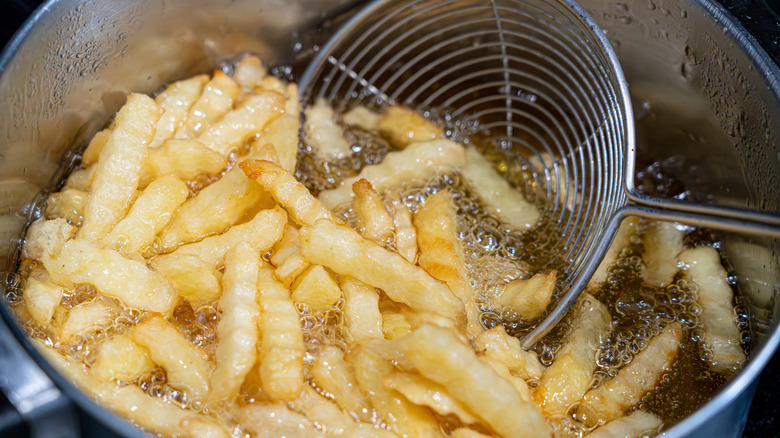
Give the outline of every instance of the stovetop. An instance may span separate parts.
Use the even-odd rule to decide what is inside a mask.
[[[777,377],[780,373],[780,352],[772,359],[761,375],[749,415],[743,437],[780,437],[780,381]],[[780,3],[776,0],[720,0],[721,4],[740,20],[747,29],[770,55],[776,63],[780,65]],[[16,30],[41,2],[40,0],[2,0],[4,12],[0,16],[0,47],[4,47]],[[0,437],[27,437],[27,429],[14,409],[0,392]]]

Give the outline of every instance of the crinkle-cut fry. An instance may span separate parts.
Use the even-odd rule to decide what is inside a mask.
[[[658,335],[651,339],[645,349],[638,353],[628,365],[619,370],[617,375],[594,389],[589,390],[584,396],[576,411],[577,418],[584,422],[589,426],[610,421],[622,416],[630,408],[638,403],[644,395],[655,387],[664,373],[668,371],[677,356],[682,334],[680,322],[675,322],[666,326]]]
[[[135,385],[119,385],[113,382],[99,381],[90,375],[86,366],[62,355],[57,351],[39,341],[35,341],[36,346],[46,359],[81,389],[114,412],[128,419],[149,431],[170,436],[182,436],[182,422],[187,419],[197,418],[214,428],[223,428],[219,424],[209,418],[188,409],[182,408],[161,398],[151,396]],[[201,434],[186,435],[183,436],[201,437]]]
[[[257,354],[257,343],[259,339],[259,330],[260,308],[257,302],[258,293],[257,286],[260,256],[247,242],[241,242],[226,253],[225,272],[223,276],[223,292],[219,300],[220,318],[216,328],[218,343],[215,354],[216,366],[211,377],[211,388],[210,399],[217,402],[231,399],[239,394],[241,384],[255,362]]]
[[[294,302],[305,304],[313,311],[321,312],[325,311],[338,302],[342,295],[342,293],[337,283],[327,271],[320,265],[313,265],[296,279],[292,286],[292,298]]]
[[[394,236],[395,250],[411,263],[415,263],[418,251],[416,230],[413,224],[412,214],[408,207],[402,202],[399,196],[396,192],[390,192],[387,197],[392,206],[391,214],[394,222]]]
[[[305,226],[301,228],[299,236],[302,254],[310,261],[327,267],[341,275],[350,276],[367,284],[381,289],[392,299],[407,305],[417,312],[432,312],[451,318],[460,325],[465,325],[465,317],[463,303],[455,297],[446,285],[433,278],[421,268],[413,265],[396,253],[390,251],[363,237],[350,228],[322,218],[312,226]]]
[[[95,299],[95,300],[80,304],[70,309],[67,319],[64,324],[61,331],[60,338],[62,342],[67,343],[79,336],[83,336],[102,329],[112,324],[117,314],[116,310],[101,299]]]
[[[526,320],[533,320],[540,316],[546,309],[550,302],[556,283],[557,271],[554,270],[546,274],[538,273],[529,279],[518,279],[511,281],[505,285],[495,301],[497,304],[511,308]]]
[[[662,221],[651,221],[643,238],[645,267],[642,273],[643,280],[647,283],[658,286],[665,286],[671,283],[678,269],[677,262],[677,257],[683,250],[683,240],[685,233],[674,223]]]
[[[295,222],[301,225],[312,225],[320,218],[334,219],[332,214],[318,199],[313,196],[305,186],[296,180],[293,174],[285,170],[272,162],[260,160],[248,160],[239,163],[239,167],[244,171],[248,178],[255,180],[267,191],[271,193],[273,197],[288,213]]]
[[[323,346],[312,363],[309,371],[315,385],[323,391],[331,395],[340,408],[362,421],[371,421],[371,407],[365,394],[358,384],[353,367],[345,361],[343,352],[337,346]]]
[[[63,218],[72,224],[77,226],[81,224],[83,215],[84,206],[89,192],[71,188],[66,188],[61,191],[50,194],[46,202],[46,219]]]
[[[381,311],[382,321],[382,333],[386,340],[394,340],[402,337],[411,332],[412,328],[411,324],[400,309],[396,310],[384,309]]]
[[[370,182],[364,179],[360,179],[351,186],[355,195],[352,204],[352,208],[356,216],[358,229],[363,236],[381,245],[387,244],[392,236],[394,227],[392,218],[385,208],[384,203],[379,195],[373,188]]]
[[[180,426],[185,435],[185,436],[195,438],[231,438],[230,433],[222,426],[212,421],[199,417],[187,417],[180,421]]]
[[[473,413],[482,420],[499,435],[507,437],[521,437],[550,436],[551,429],[538,407],[531,403],[524,402],[516,389],[509,385],[487,364],[480,361],[475,352],[450,331],[433,325],[424,325],[405,337],[397,341],[397,346],[407,360],[413,364],[420,374],[446,387],[452,396],[461,402]]]
[[[157,178],[166,175],[172,175],[184,180],[193,180],[203,174],[218,174],[227,165],[227,158],[205,146],[199,140],[187,138],[188,139],[168,139],[160,146],[150,150],[141,167],[139,187],[144,187]]]
[[[417,241],[419,249],[418,263],[427,272],[435,278],[444,282],[458,299],[463,302],[466,311],[467,321],[467,332],[470,337],[476,336],[483,330],[480,320],[480,312],[475,301],[475,292],[469,281],[469,275],[457,227],[456,208],[452,194],[449,190],[445,189],[427,198],[414,217],[414,225],[417,231]]]
[[[256,206],[263,198],[265,193],[257,183],[247,178],[245,174],[239,169],[234,168],[226,173],[224,177],[202,189],[197,195],[185,201],[174,215],[165,229],[159,234],[159,243],[160,251],[164,253],[170,252],[177,248],[181,245],[199,241],[207,237],[223,232],[241,220],[248,211]]]
[[[252,220],[232,227],[222,234],[205,238],[199,242],[183,245],[171,253],[159,256],[161,258],[171,255],[193,255],[214,267],[221,266],[226,251],[241,241],[247,241],[258,251],[262,253],[269,250],[282,236],[284,228],[287,222],[287,215],[283,209],[277,206],[272,209],[263,210],[257,213]]]
[[[402,106],[395,105],[387,108],[384,113],[376,123],[376,127],[382,135],[388,139],[391,145],[398,149],[402,149],[413,143],[418,142],[431,141],[442,137],[443,131],[438,125],[427,119],[417,112],[409,108]]]
[[[207,147],[225,156],[232,151],[241,147],[258,134],[272,121],[283,115],[284,111],[284,97],[278,93],[266,91],[262,91],[255,94],[251,94],[245,97],[237,104],[235,109],[225,114],[221,120],[206,129],[198,138]]]
[[[91,188],[93,179],[97,166],[93,165],[86,168],[77,169],[71,173],[66,181],[64,188],[71,188],[85,191],[89,191]]]
[[[384,377],[395,371],[392,365],[387,362],[375,351],[363,344],[357,344],[346,356],[347,360],[353,367],[358,384],[367,395],[369,400],[391,431],[403,436],[412,437],[442,437],[438,424],[431,411],[424,407],[418,406],[408,401],[397,391],[386,389],[382,382]]]
[[[230,77],[220,70],[215,70],[212,78],[203,88],[198,100],[191,107],[183,125],[174,134],[174,138],[195,138],[232,109],[235,102],[241,93],[241,87]]]
[[[379,310],[379,295],[376,289],[348,276],[341,276],[340,286],[344,296],[344,302],[342,313],[344,318],[349,342],[362,342],[373,339],[380,339],[384,338],[382,327],[382,316]]]
[[[165,111],[157,124],[155,136],[149,145],[150,148],[158,147],[167,139],[172,137],[175,133],[184,123],[192,106],[193,106],[200,96],[204,86],[209,80],[208,75],[197,75],[192,77],[172,83],[162,92],[155,97],[156,103]]]
[[[213,263],[208,263],[193,255],[181,254],[172,254],[153,258],[149,262],[150,267],[164,276],[170,283],[178,295],[186,299],[194,310],[209,305],[218,299],[222,293],[221,283],[222,273],[214,267]]]
[[[343,128],[336,123],[336,115],[333,109],[324,98],[318,98],[314,104],[307,106],[304,110],[305,121],[303,126],[305,135],[304,140],[313,150],[316,155],[326,159],[342,159],[349,156],[352,152],[351,145],[344,136]]]
[[[281,167],[289,172],[293,173],[296,166],[299,140],[298,135],[300,127],[300,121],[298,110],[291,106],[290,101],[293,100],[297,103],[297,87],[294,88],[294,97],[288,98],[288,103],[284,115],[273,121],[268,124],[259,138],[252,143],[253,150],[257,145],[272,144],[279,157],[278,162]]]
[[[491,438],[492,435],[487,435],[479,432],[475,430],[468,428],[462,427],[453,431],[450,437],[453,438]]]
[[[461,169],[461,175],[488,212],[504,222],[520,230],[525,230],[534,227],[539,220],[540,214],[535,205],[527,201],[521,192],[515,188],[495,170],[494,165],[489,161],[473,146],[467,146],[466,151],[466,159],[465,164]]]
[[[479,421],[462,403],[452,397],[445,387],[431,380],[419,375],[398,372],[394,372],[384,377],[383,384],[388,390],[394,390],[399,392],[408,400],[417,405],[428,407],[438,414],[444,416],[452,414],[465,424],[471,424]]]
[[[134,381],[139,377],[152,371],[155,365],[150,356],[148,349],[137,344],[127,335],[121,334],[99,344],[96,360],[89,368],[90,375],[100,381],[115,381],[130,382]]]
[[[270,262],[276,267],[275,274],[277,279],[283,283],[286,287],[290,287],[295,280],[299,276],[309,267],[310,263],[301,255],[298,236],[298,230],[292,223],[288,223],[282,238],[275,246],[270,258]]]
[[[721,263],[719,253],[714,247],[702,246],[692,249],[686,250],[679,255],[680,262],[685,266],[685,277],[697,287],[697,301],[701,308],[701,314],[699,320],[703,329],[703,340],[710,354],[707,359],[712,369],[722,373],[731,374],[737,371],[746,358],[740,342],[740,332],[736,324],[736,314],[733,303],[734,293],[727,279],[727,273]]]
[[[413,143],[401,151],[388,153],[381,163],[364,166],[358,175],[343,180],[337,188],[321,192],[319,198],[327,208],[333,208],[350,202],[352,198],[352,186],[358,179],[365,179],[369,181],[377,192],[381,193],[404,184],[410,185],[421,184],[437,174],[445,173],[462,167],[466,161],[465,148],[449,140],[440,139],[428,142]]]
[[[147,146],[153,137],[156,125],[163,112],[152,99],[145,95],[131,94],[116,116],[116,125],[101,154],[94,176],[91,189],[85,203],[82,224],[77,236],[93,242],[99,241],[124,217],[138,186],[141,166],[147,155]]]
[[[523,349],[518,338],[508,335],[503,326],[499,325],[489,330],[483,331],[473,340],[476,351],[483,352],[490,358],[506,365],[511,372],[515,373],[524,379],[540,379],[544,371],[544,367],[539,360],[535,353]]]
[[[173,288],[164,276],[148,268],[144,262],[127,259],[115,250],[101,249],[90,243],[79,239],[68,240],[63,246],[59,256],[50,260],[44,259],[44,265],[50,273],[58,271],[72,284],[91,284],[102,294],[119,299],[126,306],[137,309],[146,310],[167,314],[172,311],[177,301],[177,296]]]
[[[588,284],[588,288],[592,288],[596,287],[608,279],[608,269],[617,259],[622,251],[631,244],[631,238],[636,234],[638,226],[639,218],[633,216],[623,219],[613,240],[604,258],[599,265],[596,271],[591,278]]]
[[[292,286],[292,285],[299,276],[308,269],[310,265],[309,261],[304,258],[299,254],[295,254],[284,260],[275,270],[276,277],[288,288]]]
[[[305,348],[298,313],[290,297],[290,291],[274,278],[274,271],[270,264],[263,262],[259,268],[257,285],[259,293],[258,303],[261,309],[260,325],[261,339],[259,351],[260,373],[263,389],[273,400],[292,400],[297,396],[304,383],[303,358]]]
[[[604,425],[597,428],[586,436],[593,438],[636,438],[655,435],[664,422],[654,414],[641,410],[635,410],[629,414],[611,421]]]
[[[68,223],[65,219],[60,218],[52,220],[39,220],[31,226],[27,233],[25,247],[23,254],[27,257],[42,262],[48,273],[51,280],[61,286],[68,287],[72,285],[65,267],[56,263],[56,259],[61,255],[62,249],[71,235],[75,232],[76,228]]]
[[[140,258],[145,251],[154,243],[155,236],[167,225],[176,211],[185,201],[189,195],[189,189],[183,182],[174,176],[168,176],[162,177],[150,183],[132,205],[126,217],[119,222],[109,235],[102,240],[102,245],[109,248],[115,249],[132,258]]]
[[[250,90],[260,85],[267,74],[267,70],[258,56],[247,56],[239,61],[235,67],[233,77],[238,84],[245,90]]]
[[[285,403],[279,402],[272,403],[254,403],[241,407],[238,412],[238,419],[240,424],[257,438],[301,438],[324,437],[313,423],[303,415],[288,408]]]
[[[383,116],[359,104],[342,115],[342,122],[348,126],[352,127],[356,127],[369,132],[374,132],[378,131],[378,123]]]
[[[553,418],[561,418],[565,416],[570,406],[581,399],[591,385],[596,367],[597,353],[610,331],[611,318],[607,307],[589,294],[585,293],[580,298],[576,307],[576,314],[572,325],[573,329],[562,347],[557,351],[553,363],[545,372],[534,394],[536,400],[546,415]]]
[[[198,347],[187,340],[183,334],[161,317],[157,316],[152,316],[130,330],[133,341],[149,350],[152,360],[165,369],[168,383],[173,387],[186,391],[195,400],[205,400],[209,392],[209,378],[213,367],[206,353]]]
[[[82,154],[82,159],[81,163],[83,167],[88,167],[99,161],[99,156],[106,144],[112,133],[112,129],[108,128],[96,133],[92,138]]]
[[[533,402],[533,398],[531,394],[531,391],[526,381],[519,377],[512,375],[507,366],[502,363],[487,356],[478,356],[479,360],[490,367],[503,379],[510,383],[516,390],[522,401],[530,403]]]
[[[286,87],[284,81],[276,77],[270,75],[265,77],[255,89],[255,91],[272,91],[286,96]]]
[[[253,142],[249,152],[241,158],[241,161],[245,161],[251,159],[253,159],[269,161],[275,164],[279,165],[279,156],[273,144],[269,143],[265,143]]]
[[[65,289],[49,281],[42,281],[32,277],[26,279],[24,290],[24,303],[27,310],[35,321],[42,324],[46,324],[50,322],[55,310],[59,305],[62,299]]]

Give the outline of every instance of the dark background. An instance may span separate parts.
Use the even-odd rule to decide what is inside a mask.
[[[723,0],[719,2],[741,21],[744,26],[751,32],[776,63],[780,64],[780,0]],[[776,418],[780,417],[780,354],[776,354],[761,376],[743,437],[780,437],[780,423]],[[42,1],[36,0],[0,0],[0,47],[4,47],[16,30]],[[19,420],[6,408],[0,408],[0,433],[4,423],[9,424]],[[2,436],[12,436],[13,432],[6,428]],[[0,393],[0,406],[8,403]],[[18,427],[17,431],[24,430]]]

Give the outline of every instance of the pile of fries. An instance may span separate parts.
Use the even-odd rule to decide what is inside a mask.
[[[568,433],[559,423],[574,417],[591,436],[636,436],[657,431],[663,422],[655,415],[634,407],[673,365],[683,333],[679,322],[668,323],[615,377],[591,389],[598,351],[613,323],[608,307],[586,293],[575,310],[572,325],[549,367],[500,326],[487,330],[480,319],[486,307],[508,308],[531,321],[548,307],[557,278],[554,271],[512,281],[488,301],[474,287],[464,255],[453,192],[444,187],[410,209],[399,193],[445,172],[458,172],[487,212],[517,230],[532,229],[539,219],[539,210],[505,180],[478,150],[445,139],[439,126],[407,108],[390,106],[382,115],[359,106],[340,117],[322,100],[306,110],[305,139],[321,160],[340,160],[353,153],[339,122],[385,138],[393,150],[378,164],[369,165],[315,197],[295,176],[300,121],[297,88],[269,75],[258,58],[246,57],[236,65],[232,77],[220,71],[175,82],[154,98],[132,94],[109,127],[95,136],[83,154],[83,167],[71,174],[61,191],[51,194],[44,217],[30,225],[22,252],[23,296],[17,311],[43,353],[83,390],[145,430],[166,436],[351,437],[544,437]],[[729,323],[732,295],[715,249],[698,247],[682,254],[692,281],[719,292],[703,308],[702,320],[713,352],[713,366],[728,369],[744,361],[735,326]],[[671,282],[683,244],[675,229],[658,229],[671,235],[652,242],[679,242],[672,249],[660,243],[647,282]],[[624,227],[617,246],[635,229],[633,222]],[[333,213],[347,207],[352,219]]]

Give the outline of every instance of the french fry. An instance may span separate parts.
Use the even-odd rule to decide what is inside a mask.
[[[450,331],[433,325],[426,325],[417,329],[407,336],[397,341],[398,348],[422,375],[446,387],[452,396],[459,401],[497,433],[504,437],[550,436],[551,429],[541,413],[535,405],[523,401],[515,388],[507,386],[505,381],[488,365],[480,361],[470,347],[458,340],[457,336]]]
[[[679,255],[680,262],[684,265],[686,278],[697,287],[697,301],[701,308],[700,322],[703,329],[703,340],[710,354],[707,359],[712,369],[724,373],[731,374],[737,371],[746,358],[740,342],[740,333],[736,323],[736,316],[733,301],[734,293],[728,282],[727,273],[721,264],[718,252],[715,248],[704,246],[684,251]]]
[[[120,334],[100,344],[96,359],[89,370],[91,376],[100,381],[116,381],[131,382],[143,375],[150,373],[155,366],[150,357],[149,350],[137,344],[128,335]]]
[[[43,324],[50,323],[55,310],[60,304],[65,289],[49,281],[41,281],[31,276],[26,281],[24,288],[24,302],[27,310],[36,322]]]
[[[155,135],[149,145],[150,149],[160,146],[166,139],[171,138],[174,134],[183,124],[186,119],[190,109],[200,96],[204,85],[209,81],[208,75],[198,75],[186,79],[175,82],[170,85],[162,92],[155,97],[155,101],[165,112],[158,122]]]
[[[259,303],[261,310],[260,326],[261,338],[259,353],[260,369],[263,390],[274,400],[292,400],[297,396],[304,384],[303,368],[304,342],[298,314],[294,306],[288,289],[275,279],[273,269],[269,264],[264,262],[260,266],[258,276]]]
[[[40,220],[36,222],[35,228],[31,227],[28,231],[25,247],[25,252],[27,257],[42,262],[48,273],[52,281],[62,286],[67,287],[72,285],[64,268],[54,261],[61,255],[63,246],[74,232],[76,228],[63,219],[57,219],[44,221]]]
[[[388,299],[380,300],[379,306],[382,324],[382,333],[387,340],[394,340],[402,337],[410,333],[412,329],[412,325],[407,318],[402,306]],[[394,305],[387,305],[392,303]]]
[[[191,305],[194,310],[212,303],[220,297],[222,293],[221,283],[222,273],[215,268],[213,263],[204,262],[198,256],[183,254],[172,254],[153,258],[149,262],[150,267],[164,276],[170,283],[178,295],[186,299]]]
[[[352,152],[351,145],[344,136],[343,130],[336,122],[336,115],[333,109],[324,98],[318,98],[314,104],[305,108],[304,112],[305,120],[304,125],[305,141],[313,149],[315,154],[325,159],[339,160],[348,157]]]
[[[279,166],[291,173],[295,171],[299,143],[298,134],[300,127],[299,108],[297,108],[297,86],[291,83],[288,87],[288,92],[292,95],[287,99],[287,103],[284,115],[273,121],[268,124],[259,138],[252,143],[253,150],[258,145],[263,145],[269,143],[273,145],[279,157]]]
[[[171,386],[185,391],[195,400],[203,400],[207,397],[209,390],[209,377],[212,371],[212,364],[208,359],[208,355],[198,347],[191,343],[174,327],[159,316],[152,316],[134,327],[131,331],[132,340],[142,346],[147,348],[153,361],[165,369],[168,382]]]
[[[280,437],[293,438],[323,437],[312,422],[303,415],[291,410],[282,402],[274,403],[254,403],[241,407],[238,412],[238,418],[240,423],[257,438],[276,438]]]
[[[353,184],[352,188],[355,196],[352,202],[352,208],[356,215],[358,229],[363,236],[381,245],[386,244],[392,236],[394,227],[392,218],[387,211],[381,198],[366,179],[361,179]]]
[[[410,210],[401,200],[397,193],[391,191],[388,195],[388,199],[393,207],[391,212],[394,224],[394,239],[396,252],[400,254],[408,261],[414,264],[416,260],[418,250],[416,232],[412,222],[412,215]]]
[[[233,75],[233,77],[238,84],[245,90],[251,90],[260,85],[267,74],[267,71],[261,60],[256,56],[247,56],[239,61],[236,66]]]
[[[677,228],[674,223],[661,221],[652,221],[649,225],[643,240],[645,250],[643,259],[646,265],[642,273],[643,280],[647,283],[658,286],[665,286],[671,283],[678,269],[677,262],[677,257],[683,250],[683,240],[685,232]]]
[[[292,298],[294,302],[305,304],[314,311],[325,311],[338,302],[342,295],[342,292],[338,285],[328,272],[321,265],[312,265],[294,281],[292,288]]]
[[[619,371],[617,375],[594,389],[589,390],[584,396],[581,403],[576,410],[577,418],[589,426],[599,423],[608,422],[620,417],[630,408],[640,401],[643,396],[654,388],[662,376],[671,366],[677,355],[682,335],[680,322],[674,322],[665,327],[658,335],[651,339],[646,348],[636,355],[630,363]]]
[[[379,131],[395,148],[402,149],[412,143],[430,141],[435,140],[442,137],[442,129],[437,125],[410,108],[396,105],[387,108],[381,118],[377,121],[376,126]]]
[[[239,221],[248,211],[256,206],[264,197],[264,192],[257,183],[247,178],[241,170],[235,168],[227,172],[224,177],[204,188],[195,196],[185,201],[175,214],[168,225],[159,235],[161,252],[165,253],[170,252],[181,245],[199,241],[209,236],[223,232]],[[273,203],[262,206],[273,207]]]
[[[511,384],[517,392],[522,401],[529,403],[533,402],[533,398],[531,394],[531,391],[527,383],[522,378],[512,375],[507,366],[500,362],[486,356],[478,356],[480,361],[487,365],[503,379]]]
[[[607,307],[601,303],[589,294],[585,293],[580,298],[577,305],[575,319],[572,323],[573,330],[569,335],[564,345],[557,351],[553,363],[545,372],[534,394],[535,398],[545,414],[552,418],[563,418],[572,404],[580,400],[591,385],[596,367],[597,352],[609,333],[611,320]]]
[[[538,273],[529,279],[519,279],[511,281],[505,285],[500,294],[495,300],[496,304],[508,307],[515,311],[526,320],[533,320],[539,317],[546,309],[550,302],[556,283],[557,271],[553,270],[547,274]]]
[[[492,435],[486,435],[475,430],[468,428],[462,427],[453,431],[453,433],[449,436],[452,438],[490,438]]]
[[[224,429],[226,428],[212,421],[199,417],[192,416],[182,419],[179,424],[182,430],[186,436],[196,438],[229,438],[232,436]]]
[[[273,144],[269,143],[260,143],[255,140],[250,148],[250,150],[246,155],[242,157],[242,161],[245,161],[249,159],[253,159],[269,161],[275,164],[279,165],[279,157]]]
[[[270,258],[270,262],[276,267],[275,274],[277,279],[283,283],[286,287],[290,287],[295,280],[299,276],[309,267],[310,263],[301,255],[298,236],[298,229],[292,224],[288,223],[282,238],[275,246]]]
[[[258,93],[249,95],[242,99],[237,105],[235,109],[225,114],[220,121],[207,128],[198,138],[207,147],[225,156],[232,151],[242,146],[259,133],[272,121],[284,114],[284,97],[276,92],[263,91]]]
[[[230,77],[219,70],[215,70],[212,78],[204,87],[198,99],[191,107],[183,125],[176,132],[173,138],[195,138],[232,109],[234,103],[241,93],[241,87]]]
[[[264,210],[257,213],[253,219],[248,222],[234,226],[221,235],[207,237],[199,242],[183,245],[173,252],[158,257],[163,258],[173,254],[180,255],[194,255],[215,268],[221,264],[227,251],[241,241],[246,241],[261,253],[269,250],[281,238],[286,224],[287,216],[283,209],[277,206],[272,209]]]
[[[432,312],[451,318],[459,324],[465,324],[464,305],[452,294],[447,286],[432,277],[422,269],[413,265],[396,253],[389,251],[359,235],[356,231],[326,219],[321,219],[312,226],[305,226],[301,228],[299,236],[302,254],[311,262],[322,265],[341,275],[349,276],[375,287],[382,289],[391,299],[405,304],[419,312]]]
[[[359,128],[369,132],[374,132],[378,131],[378,123],[384,116],[372,111],[361,105],[359,105],[354,107],[342,115],[342,119],[343,123],[349,126]]]
[[[433,277],[444,282],[452,292],[464,305],[467,317],[467,332],[471,338],[483,331],[480,321],[480,313],[475,300],[475,292],[470,284],[468,271],[458,232],[456,218],[456,209],[451,191],[445,189],[427,198],[425,202],[414,217],[414,225],[417,231],[417,241],[419,248],[419,265]]]
[[[417,405],[429,407],[435,412],[440,415],[455,415],[459,420],[465,424],[471,424],[480,421],[473,414],[458,401],[451,396],[445,387],[431,380],[419,375],[405,373],[395,372],[384,377],[383,384],[388,390],[394,390],[399,392],[408,400]]]
[[[319,219],[324,218],[333,219],[333,215],[317,198],[313,197],[306,187],[295,179],[294,175],[271,162],[259,160],[249,160],[239,163],[239,167],[243,170],[248,178],[255,180],[261,185],[263,189],[271,193],[276,202],[283,206],[293,220],[300,225],[312,225]]]
[[[352,185],[361,178],[369,181],[377,192],[381,193],[404,184],[410,185],[421,184],[436,175],[460,168],[465,164],[466,156],[464,148],[454,142],[444,139],[427,142],[415,143],[411,144],[401,151],[389,153],[380,164],[364,166],[357,176],[344,179],[337,188],[321,192],[319,198],[327,208],[333,208],[350,202],[352,198]]]
[[[51,259],[44,257],[43,264],[50,273],[59,272],[67,281],[77,284],[91,284],[102,294],[119,299],[126,306],[137,309],[148,310],[165,314],[171,312],[177,301],[175,292],[166,279],[159,273],[149,270],[144,263],[126,258],[114,250],[98,248],[91,243],[78,239],[72,239],[64,244],[58,257]]]
[[[597,428],[587,436],[593,438],[636,438],[655,435],[663,424],[662,420],[653,414],[642,410],[636,410],[629,414],[611,421],[604,425]]]
[[[394,370],[392,366],[388,363],[376,352],[364,345],[358,344],[347,354],[347,362],[352,365],[359,385],[391,431],[403,436],[416,437],[442,437],[438,425],[432,413],[426,408],[415,405],[407,400],[398,392],[386,389],[382,382],[384,377],[391,374]]]
[[[100,131],[93,136],[82,155],[82,166],[89,167],[94,163],[98,162],[100,154],[105,146],[112,133],[112,129],[108,128]]]
[[[139,174],[141,165],[147,154],[147,146],[153,137],[156,125],[163,112],[156,103],[148,96],[132,94],[116,116],[116,125],[102,152],[93,178],[92,187],[84,207],[82,226],[78,232],[78,236],[92,242],[97,242],[105,235],[123,218],[139,184]]]
[[[325,346],[320,349],[316,358],[311,365],[310,371],[314,384],[323,391],[331,395],[340,408],[362,421],[371,421],[371,407],[366,397],[357,382],[352,365],[348,364],[344,359],[344,353],[336,346]]]
[[[64,188],[71,188],[84,191],[89,191],[92,185],[92,181],[97,167],[93,165],[86,168],[76,170],[71,173],[66,181]]]
[[[522,349],[519,339],[507,334],[503,326],[499,325],[489,330],[483,331],[473,340],[475,348],[477,352],[482,352],[490,358],[506,365],[511,372],[516,373],[524,379],[540,379],[544,371],[544,368],[535,353]]]
[[[255,362],[257,354],[256,345],[259,339],[259,327],[260,308],[257,302],[258,293],[257,285],[260,256],[248,243],[242,242],[227,251],[223,281],[223,293],[219,301],[221,315],[217,327],[218,343],[215,354],[216,366],[211,377],[211,388],[210,399],[217,402],[227,400],[237,395],[244,379]]]
[[[48,197],[46,204],[46,215],[47,219],[64,218],[70,223],[77,226],[81,224],[84,207],[88,194],[87,192],[81,190],[70,188],[65,188],[59,192],[53,193]]]
[[[608,279],[608,269],[617,259],[620,254],[631,242],[631,238],[636,234],[639,218],[635,217],[630,217],[623,219],[615,236],[604,258],[599,265],[588,284],[588,288],[592,288],[596,287]]]
[[[92,301],[80,304],[71,309],[63,326],[60,337],[62,342],[68,343],[75,337],[85,335],[102,329],[112,324],[116,314],[116,310],[107,304],[103,300],[97,299]]]
[[[382,325],[383,319],[378,307],[379,295],[375,289],[359,281],[347,276],[342,276],[340,286],[344,296],[344,304],[342,312],[350,342],[361,342],[373,339],[383,339]]]
[[[157,234],[168,224],[172,216],[189,195],[189,190],[186,185],[174,176],[164,176],[149,184],[132,205],[126,217],[119,222],[109,235],[104,238],[101,242],[103,246],[117,250],[131,257],[140,258],[144,251],[152,245]]]
[[[538,222],[540,214],[536,206],[526,200],[519,190],[513,187],[500,175],[496,171],[493,165],[473,146],[468,146],[466,150],[466,157],[465,164],[461,169],[461,175],[489,213],[506,223],[520,230],[530,229]]]
[[[272,91],[284,95],[286,90],[285,82],[278,78],[269,75],[263,78],[259,85],[254,89],[257,91]]]
[[[228,158],[210,149],[197,140],[189,139],[168,139],[160,146],[151,150],[141,166],[139,187],[145,187],[151,182],[161,176],[172,175],[184,180],[193,180],[203,174],[219,174],[227,163]]]

